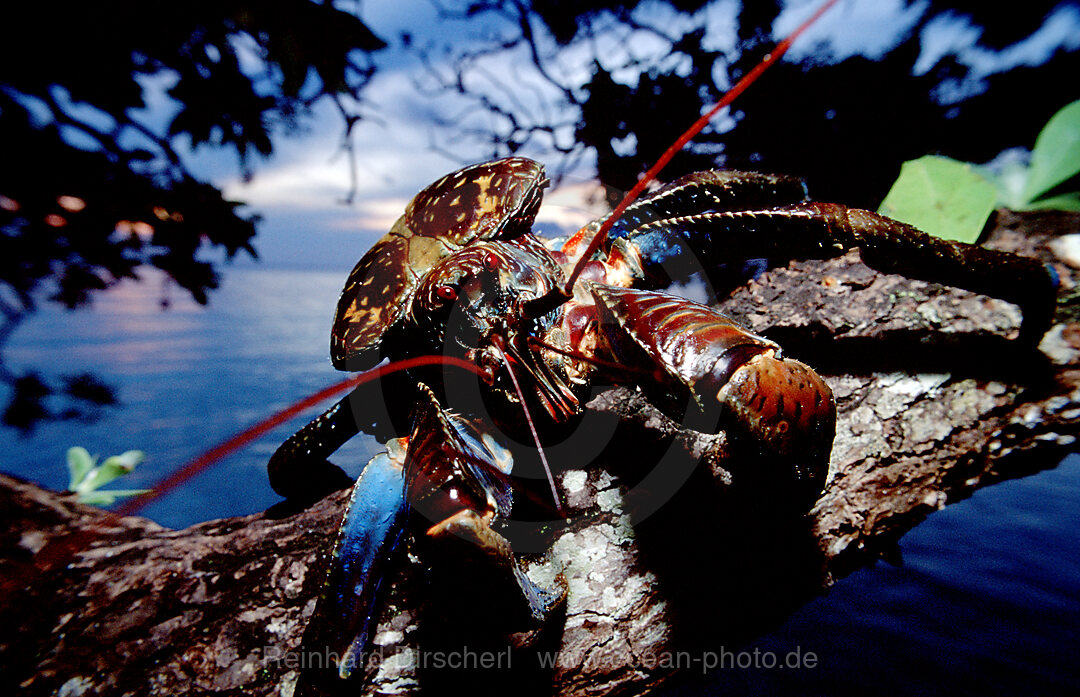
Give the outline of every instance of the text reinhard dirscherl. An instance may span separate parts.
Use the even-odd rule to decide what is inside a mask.
[[[722,647],[718,650],[698,652],[678,651],[645,652],[637,656],[636,666],[646,670],[696,670],[704,673],[715,670],[748,669],[812,669],[818,666],[820,660],[814,651],[803,651],[801,647],[785,652],[777,652],[755,648],[751,650],[732,651]],[[459,649],[447,651],[409,651],[384,654],[379,649],[357,657],[354,668],[364,663],[367,670],[375,669],[390,658],[402,669],[425,670],[511,670],[513,660],[510,646],[498,651],[477,651],[465,646]],[[267,662],[288,670],[336,668],[343,656],[333,652],[299,651],[282,651],[280,647],[268,646],[262,650]],[[528,654],[530,659],[534,656],[542,669],[555,668],[558,652],[537,652]],[[602,670],[604,666],[597,664],[592,669]]]

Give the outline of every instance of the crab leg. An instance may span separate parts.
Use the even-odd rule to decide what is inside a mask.
[[[338,532],[330,569],[314,614],[304,635],[301,652],[306,668],[296,694],[308,694],[312,684],[322,691],[330,692],[339,679],[347,678],[355,667],[364,665],[366,651],[380,611],[385,589],[382,582],[387,568],[391,566],[408,519],[409,511],[405,495],[404,439],[394,439],[389,445],[388,452],[381,453],[370,460],[354,484],[346,512]]]
[[[824,484],[835,430],[836,411],[830,388],[809,366],[784,356],[778,345],[745,329],[724,315],[706,306],[664,293],[620,288],[592,283],[588,284],[598,312],[597,353],[609,365],[620,365],[632,370],[625,376],[610,374],[617,382],[634,384],[641,371],[659,369],[662,377],[645,388],[652,402],[669,410],[669,416],[679,418],[675,397],[687,394],[705,415],[713,416],[741,450],[783,462],[794,476],[790,478],[814,500]]]
[[[359,432],[359,426],[350,404],[355,391],[336,403],[286,440],[274,453],[267,464],[270,483],[275,492],[287,498],[304,502],[313,501],[333,491],[350,487],[353,483],[346,473],[325,459]]]
[[[865,263],[879,270],[951,286],[1002,299],[1018,305],[1023,313],[1020,340],[1035,342],[1047,331],[1052,317],[1056,288],[1052,273],[1037,259],[933,237],[911,226],[868,211],[824,203],[803,203],[778,208],[697,214],[649,222],[626,233],[620,252],[637,256],[645,277],[662,276],[665,263],[692,255],[713,264],[751,258],[792,259],[830,259],[858,247]]]
[[[337,687],[369,658],[368,654],[387,588],[384,579],[410,519],[424,526],[426,537],[441,543],[462,540],[505,571],[516,581],[529,614],[540,620],[562,595],[538,587],[525,576],[512,552],[509,542],[489,526],[496,515],[508,515],[511,502],[507,478],[512,464],[509,453],[489,437],[477,434],[467,422],[442,410],[431,390],[421,383],[410,437],[389,440],[387,451],[370,460],[353,486],[350,502],[339,530],[326,582],[302,643],[302,656],[308,660],[296,694],[336,693]]]
[[[606,257],[616,265],[630,267],[609,275],[608,283],[639,285],[641,279],[652,288],[666,287],[673,279],[661,265],[674,260],[678,252],[678,240],[668,240],[664,234],[651,234],[643,237],[642,232],[676,217],[739,210],[749,207],[771,208],[801,203],[808,199],[805,185],[800,179],[788,176],[729,170],[709,170],[688,174],[637,200],[614,222],[602,247]],[[577,265],[605,221],[601,219],[588,224],[565,242],[560,249],[568,266]],[[635,254],[635,247],[642,246],[640,254]],[[621,283],[617,277],[631,276]]]
[[[609,239],[624,237],[635,228],[648,223],[673,217],[709,212],[735,211],[750,207],[759,208],[774,207],[799,203],[808,199],[805,183],[796,177],[730,170],[709,170],[691,173],[675,180],[629,206],[612,227]]]
[[[414,413],[413,433],[410,439],[407,494],[411,506],[432,524],[426,531],[426,537],[435,540],[460,540],[467,543],[507,576],[512,577],[521,593],[522,610],[534,619],[541,621],[562,597],[561,592],[540,588],[525,575],[512,551],[510,542],[490,527],[496,517],[509,517],[511,505],[511,492],[508,477],[512,467],[512,456],[488,434],[477,432],[469,422],[443,410],[431,390],[420,383],[420,400]]]

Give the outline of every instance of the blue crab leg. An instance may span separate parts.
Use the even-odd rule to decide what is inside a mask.
[[[533,617],[541,618],[563,595],[537,587],[522,571],[507,541],[489,526],[496,515],[509,515],[511,501],[508,480],[512,462],[510,454],[489,436],[476,431],[468,422],[443,410],[430,390],[420,383],[411,436],[388,441],[387,451],[368,462],[354,486],[331,559],[327,581],[303,641],[302,656],[312,659],[298,687],[298,695],[315,689],[332,692],[366,661],[386,590],[385,577],[395,564],[397,550],[409,521],[431,524],[425,535],[435,540],[462,540],[509,572]]]
[[[302,654],[314,670],[305,671],[305,679],[323,682],[347,678],[355,667],[364,665],[365,653],[378,618],[384,593],[383,580],[395,557],[394,553],[402,539],[410,511],[405,494],[404,439],[395,439],[388,444],[388,452],[381,453],[370,460],[354,484],[347,509],[338,533],[329,571],[315,614],[309,624],[303,641]],[[321,662],[314,666],[317,657]]]

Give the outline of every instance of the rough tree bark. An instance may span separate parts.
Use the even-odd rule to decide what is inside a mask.
[[[1062,278],[1058,321],[1036,352],[1018,351],[1008,340],[1019,314],[1006,303],[870,271],[853,254],[831,262],[797,263],[771,272],[733,295],[723,307],[824,374],[836,394],[840,415],[828,486],[807,516],[796,512],[753,479],[726,456],[723,436],[705,437],[681,430],[629,391],[606,392],[593,401],[602,413],[590,428],[612,444],[559,474],[570,517],[568,524],[535,525],[517,536],[524,556],[531,577],[550,586],[560,574],[568,590],[566,604],[546,627],[536,628],[513,617],[481,567],[416,545],[401,563],[375,643],[378,651],[357,691],[395,695],[450,682],[482,693],[507,691],[563,695],[644,694],[670,674],[672,652],[730,648],[767,631],[838,578],[875,559],[928,514],[994,481],[1029,474],[1075,449],[1080,411],[1080,324],[1076,311],[1077,270],[1051,255],[1047,243],[1080,229],[1080,217],[1054,213],[1020,215],[1001,212],[989,244],[1053,260]],[[190,691],[250,695],[289,695],[297,678],[298,644],[322,582],[321,571],[342,508],[344,492],[293,514],[272,512],[169,530],[141,518],[116,518],[9,477],[0,477],[2,576],[6,590],[0,625],[2,680],[29,695],[173,694]],[[94,532],[61,565],[41,574],[41,559],[79,531]],[[465,645],[488,669],[450,671],[424,657],[466,658]],[[555,450],[556,459],[567,460],[573,444]]]

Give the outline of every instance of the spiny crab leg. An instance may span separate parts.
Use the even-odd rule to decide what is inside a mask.
[[[806,202],[762,209],[711,212],[667,218],[637,226],[615,242],[636,249],[646,276],[664,271],[649,259],[666,256],[678,247],[683,256],[708,260],[762,258],[783,259],[832,259],[851,249],[858,249],[865,264],[880,271],[960,288],[1016,304],[1022,312],[1019,341],[1035,344],[1049,327],[1055,306],[1056,282],[1049,268],[1038,259],[933,237],[907,224],[871,212],[830,203]]]
[[[608,233],[615,222],[658,176],[660,172],[683,147],[704,128],[719,111],[728,106],[766,70],[778,61],[788,50],[795,40],[835,4],[838,0],[828,0],[774,48],[774,49],[735,84],[716,104],[711,107],[665,151],[627,194],[604,223],[572,271],[562,292],[567,299],[573,296],[573,288],[584,268],[608,237]]]

